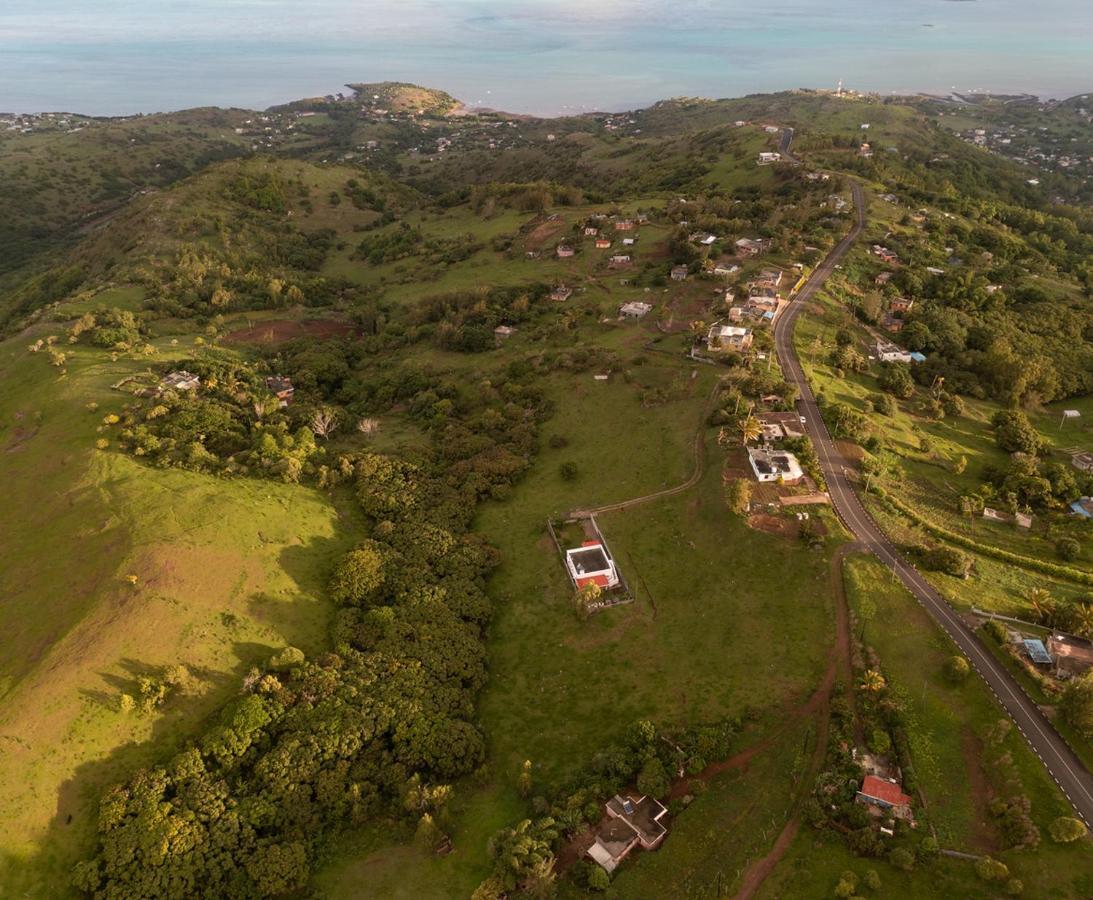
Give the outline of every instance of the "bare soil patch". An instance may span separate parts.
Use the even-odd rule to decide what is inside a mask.
[[[989,815],[988,805],[991,798],[991,792],[982,768],[981,761],[983,753],[982,743],[972,732],[964,731],[961,742],[961,749],[974,809],[974,829],[971,842],[976,849],[988,855],[1000,849]]]
[[[558,236],[565,230],[566,224],[562,219],[543,222],[534,228],[528,235],[524,242],[528,250],[538,250]]]
[[[770,534],[783,536],[789,538],[796,537],[799,531],[799,522],[795,519],[773,516],[761,513],[755,513],[748,516],[747,524],[750,528]]]
[[[242,343],[275,344],[303,337],[327,338],[344,337],[354,334],[355,328],[351,323],[336,320],[317,319],[313,320],[271,320],[259,323],[249,328],[234,331],[224,336],[227,342]]]

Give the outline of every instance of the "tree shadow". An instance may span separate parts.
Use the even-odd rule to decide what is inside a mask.
[[[241,641],[231,644],[237,662],[226,672],[192,667],[190,673],[201,689],[190,687],[168,698],[160,709],[147,715],[135,710],[129,716],[146,718],[152,723],[146,738],[118,745],[104,757],[82,763],[56,791],[54,815],[46,831],[35,841],[42,849],[28,856],[0,852],[0,897],[78,897],[68,884],[73,865],[94,853],[99,799],[114,785],[126,783],[139,769],[163,765],[212,726],[226,702],[238,695],[245,677],[253,667],[263,664],[282,647],[251,641]],[[121,693],[132,693],[139,676],[158,673],[161,669],[134,659],[123,659],[122,667],[132,678],[106,673],[101,676]],[[94,714],[118,716],[118,696],[104,690],[80,692],[104,708]]]
[[[300,593],[304,595],[319,598],[325,595],[327,582],[334,567],[338,561],[353,545],[354,541],[345,536],[339,537],[329,537],[313,536],[306,542],[285,547],[278,556],[278,562],[286,574],[292,579]]]

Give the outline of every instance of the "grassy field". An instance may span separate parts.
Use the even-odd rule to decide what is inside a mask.
[[[683,482],[693,470],[693,441],[715,374],[705,366],[692,381],[689,369],[669,360],[640,372],[640,379],[681,383],[678,398],[660,406],[642,407],[639,386],[619,378],[596,383],[589,373],[553,376],[548,386],[557,411],[542,433],[566,438],[565,447],[544,449],[533,469],[505,501],[484,506],[475,527],[501,549],[503,562],[489,586],[499,605],[490,640],[490,681],[480,703],[480,717],[489,739],[489,783],[460,785],[451,856],[424,861],[409,848],[390,845],[390,835],[359,834],[345,842],[317,883],[326,896],[348,896],[368,889],[390,897],[449,897],[466,895],[487,872],[486,843],[491,832],[527,813],[514,788],[522,761],[532,759],[538,788],[544,792],[616,738],[628,724],[643,717],[674,724],[752,712],[757,719],[740,742],[749,744],[810,694],[820,677],[832,635],[826,556],[787,539],[753,531],[728,512],[721,497],[720,452],[707,431],[709,463],[698,486],[684,493],[597,518],[636,600],[578,622],[563,568],[544,527],[548,516],[638,496]],[[723,809],[724,821],[768,822],[779,818],[787,793],[769,799],[762,788],[747,787],[749,800],[737,799]],[[698,880],[704,883],[724,848],[706,839],[698,852],[690,838],[679,842]],[[723,796],[744,791],[737,775],[718,788]],[[558,471],[563,462],[575,463],[579,478],[567,482]],[[702,832],[704,817],[694,814],[689,828]],[[777,783],[786,773],[772,768],[766,777]],[[661,883],[667,870],[648,882]]]
[[[1093,888],[1088,872],[1093,846],[1088,839],[1067,847],[1051,843],[1046,828],[1055,817],[1069,813],[1069,805],[1017,732],[1011,732],[1004,743],[1032,805],[1030,814],[1043,833],[1043,844],[1034,851],[1005,851],[986,807],[993,792],[984,764],[983,742],[986,731],[1004,716],[984,685],[974,677],[961,686],[953,686],[944,678],[943,665],[953,653],[953,645],[887,570],[872,557],[856,556],[844,563],[848,599],[859,620],[865,642],[877,650],[885,674],[908,705],[915,765],[932,824],[942,847],[1002,859],[1026,886],[1026,896],[1087,897]],[[910,874],[892,868],[885,861],[854,859],[837,836],[804,829],[789,854],[765,885],[760,897],[823,896],[833,889],[842,870],[851,869],[861,876],[867,868],[876,868],[884,882],[880,896],[923,897],[996,897],[998,892],[978,881],[969,862],[941,859]]]
[[[71,858],[85,849],[93,827],[93,800],[102,787],[165,754],[231,695],[247,668],[289,643],[311,652],[324,646],[329,609],[320,599],[331,563],[346,547],[357,527],[352,506],[302,487],[243,480],[219,480],[187,472],[146,468],[119,453],[94,449],[102,416],[120,407],[125,396],[108,386],[141,366],[81,346],[70,352],[64,378],[44,355],[30,355],[24,338],[0,344],[0,468],[6,487],[5,503],[0,505],[0,592],[5,598],[0,613],[0,817],[0,878],[13,895],[40,896],[63,894]],[[184,697],[170,700],[154,715],[118,712],[119,694],[134,691],[138,676],[182,662],[195,676]]]

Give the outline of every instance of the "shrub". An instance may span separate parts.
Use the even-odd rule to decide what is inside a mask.
[[[886,731],[878,728],[873,730],[869,736],[868,742],[870,750],[875,754],[880,755],[884,755],[891,751],[892,745],[890,737]]]
[[[876,891],[880,889],[882,883],[879,875],[875,869],[870,869],[866,871],[863,881],[866,887],[872,891]]]
[[[1081,549],[1081,545],[1074,537],[1064,536],[1057,540],[1055,546],[1056,552],[1060,559],[1069,562],[1077,558]]]
[[[296,667],[304,664],[305,660],[305,656],[303,652],[297,648],[289,646],[271,658],[269,662],[269,668],[274,671],[282,671]]]
[[[966,578],[971,568],[971,560],[966,554],[952,548],[942,546],[928,550],[923,556],[923,562],[926,567],[934,571],[938,571],[954,577]]]
[[[975,865],[975,869],[978,876],[985,881],[993,881],[1000,882],[1009,879],[1009,871],[1007,865],[988,856],[977,861]]]
[[[914,867],[914,855],[908,850],[898,846],[889,853],[889,862],[895,867],[904,871],[911,871]]]
[[[1049,832],[1053,840],[1058,843],[1068,843],[1078,840],[1086,835],[1087,829],[1083,822],[1076,818],[1063,816],[1058,818],[1052,822],[1049,828]]]
[[[1005,626],[999,621],[993,619],[984,624],[984,632],[998,644],[1004,644],[1007,639],[1007,634]]]
[[[959,684],[964,682],[970,673],[970,666],[966,658],[960,655],[954,655],[945,663],[945,674],[947,679],[954,684]]]
[[[657,757],[652,757],[643,765],[636,782],[638,790],[642,793],[656,798],[660,798],[667,794],[670,787],[668,775],[663,765]]]
[[[608,890],[610,886],[610,877],[604,869],[598,866],[594,866],[590,871],[588,877],[588,887],[592,890],[602,892]]]
[[[895,405],[891,397],[885,394],[871,396],[871,401],[875,410],[883,415],[891,415],[894,411]]]
[[[569,461],[562,464],[559,469],[560,474],[563,480],[568,481],[573,481],[577,479],[579,472],[575,463]]]

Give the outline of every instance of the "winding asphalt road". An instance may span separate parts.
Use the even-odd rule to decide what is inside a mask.
[[[899,577],[905,586],[968,658],[1087,825],[1093,824],[1093,777],[1038,708],[1004,667],[984,648],[971,630],[912,565],[906,562],[866,511],[846,473],[848,469],[822,419],[820,412],[793,345],[794,322],[806,303],[813,297],[854,243],[865,225],[865,197],[861,185],[851,180],[856,216],[854,226],[816,269],[775,325],[775,348],[786,380],[799,390],[798,412],[807,420],[806,428],[818,455],[835,511],[856,539]],[[784,156],[789,140],[783,135]]]

